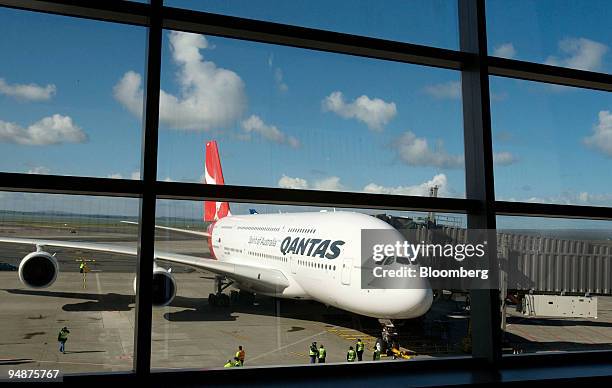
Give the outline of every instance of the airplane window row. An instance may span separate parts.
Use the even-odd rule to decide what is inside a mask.
[[[312,228],[291,228],[287,231],[289,232],[304,233],[311,233],[311,234],[316,232],[316,229]]]
[[[229,252],[242,253],[242,251],[243,250],[234,248],[226,247],[226,250],[231,251]]]
[[[250,226],[239,226],[238,229],[246,230],[263,231],[280,231],[280,227],[270,227]]]
[[[307,267],[320,269],[331,270],[335,271],[336,269],[336,265],[317,263],[313,262],[304,260],[298,260],[298,264]]]
[[[248,254],[259,258],[274,260],[283,262],[287,262],[289,260],[286,258],[273,255],[249,251]]]

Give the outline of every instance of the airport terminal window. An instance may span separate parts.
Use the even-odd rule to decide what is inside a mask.
[[[0,164],[0,171],[34,174],[45,174],[140,179],[141,121],[142,101],[135,102],[129,107],[140,114],[131,116],[120,102],[123,96],[114,86],[124,74],[120,71],[125,68],[141,72],[145,62],[146,28],[7,9],[3,7],[0,11],[0,49],[5,54],[0,62]]]
[[[612,114],[610,110],[612,99],[611,93],[548,84],[516,80],[500,77],[491,77],[491,118],[492,122],[496,200],[602,206],[612,206],[612,188],[606,179],[601,179],[610,171],[612,151]]]
[[[157,210],[159,226],[174,228],[157,230],[156,245],[157,255],[188,255],[203,259],[215,257],[218,262],[231,261],[239,273],[243,266],[257,266],[263,260],[267,271],[259,274],[268,278],[277,271],[307,284],[310,295],[278,284],[275,288],[256,292],[248,287],[249,282],[232,282],[205,271],[187,269],[158,259],[157,264],[171,271],[176,287],[176,295],[169,305],[153,309],[152,368],[221,368],[236,352],[239,345],[246,351],[245,366],[309,364],[308,347],[313,340],[327,348],[327,363],[344,361],[349,346],[355,346],[355,338],[361,338],[366,345],[364,360],[371,360],[374,345],[382,332],[380,323],[374,318],[343,311],[343,293],[365,293],[356,299],[357,305],[367,305],[367,291],[349,286],[358,282],[360,264],[353,261],[348,265],[346,253],[355,248],[355,241],[349,241],[350,231],[359,230],[359,224],[336,231],[332,225],[336,218],[352,212],[380,227],[390,228],[392,223],[406,237],[417,231],[424,240],[429,233],[442,231],[452,234],[455,229],[465,228],[465,215],[427,214],[415,212],[386,212],[375,210],[328,209],[309,207],[229,203],[231,214],[240,216],[236,221],[223,217],[213,223],[204,219],[202,201],[159,200]],[[400,330],[397,338],[406,357],[419,359],[431,356],[467,355],[464,343],[469,334],[465,317],[465,304],[459,301],[461,293],[457,289],[455,294],[437,302],[435,312],[427,313],[421,323],[409,324]],[[283,251],[282,239],[335,239],[347,241],[339,257],[330,260]],[[295,236],[293,230],[304,228],[286,227],[283,214],[291,214],[309,211],[308,217],[323,217],[329,221],[320,224],[316,235],[304,237]],[[232,245],[242,245],[247,255],[221,250],[224,241],[228,241],[222,227],[226,224],[244,232],[232,238]],[[187,226],[190,231],[207,232],[221,236],[222,245],[210,247],[202,236],[178,232]],[[248,217],[249,209],[255,209],[259,215]],[[255,224],[250,228],[249,222],[265,222],[269,225]],[[412,290],[399,290],[406,292],[409,298]],[[345,275],[353,270],[350,280]],[[382,360],[393,358],[384,354]],[[285,297],[276,298],[276,292]],[[299,299],[315,299],[310,302]]]
[[[584,70],[608,73],[612,72],[612,63],[610,59],[609,47],[612,42],[612,34],[609,28],[609,3],[605,0],[578,1],[566,0],[526,0],[514,3],[510,8],[504,0],[487,0],[487,31],[489,55],[500,57],[523,60]]]
[[[137,219],[138,201],[134,199],[120,198],[0,192],[0,275],[2,308],[0,312],[0,321],[3,325],[0,335],[3,362],[0,366],[0,374],[5,377],[8,370],[26,366],[31,369],[61,369],[62,374],[110,371],[128,371],[132,369],[136,262],[135,255],[138,226],[122,222]],[[69,332],[64,349],[65,353],[60,352],[58,334],[64,326]],[[65,246],[42,245],[39,252],[35,244],[46,240],[62,242]],[[100,246],[99,252],[87,249],[89,244]]]
[[[166,6],[185,8],[201,11],[267,21],[372,37],[451,49],[458,49],[457,2],[452,0],[417,0],[413,1],[389,0],[380,3],[363,0],[337,0],[332,2],[323,0],[296,0],[289,2],[281,0],[217,0],[202,2],[195,2],[187,0],[166,0]]]
[[[515,354],[545,352],[598,350],[612,350],[611,268],[612,260],[612,229],[609,221],[578,220],[498,216],[498,249],[507,277],[503,314],[505,321],[503,325],[503,354]]]
[[[163,45],[158,180],[189,182],[211,182],[224,179],[225,184],[284,188],[463,198],[465,194],[464,153],[462,130],[460,73],[455,71],[249,42],[175,31],[164,31]],[[216,141],[221,166],[220,177],[204,174],[205,149],[211,141]],[[302,234],[306,226],[293,225],[291,231]],[[283,79],[274,76],[277,69],[283,69]],[[140,86],[129,83],[126,88]]]

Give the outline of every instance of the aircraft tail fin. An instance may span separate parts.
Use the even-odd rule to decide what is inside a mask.
[[[205,163],[205,167],[204,184],[212,184],[223,185],[224,181],[219,154],[217,142],[214,140],[206,142]],[[231,215],[228,202],[204,201],[204,221],[215,221],[226,216]]]

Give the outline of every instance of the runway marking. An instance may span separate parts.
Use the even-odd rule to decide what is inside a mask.
[[[101,296],[102,295],[101,282],[100,284],[99,274],[97,273],[95,273],[95,277],[97,285],[98,292]]]
[[[125,364],[119,364],[97,363],[90,363],[80,362],[58,361],[36,360],[32,360],[32,362],[45,363],[67,364],[82,365],[104,366],[120,367],[124,367],[127,365]]]
[[[268,352],[264,353],[261,354],[255,357],[248,359],[251,361],[271,354],[275,353],[279,351],[306,341],[308,341],[314,338],[324,334],[328,331],[324,330],[320,332],[315,334],[308,337],[306,337],[294,342],[283,346]]]

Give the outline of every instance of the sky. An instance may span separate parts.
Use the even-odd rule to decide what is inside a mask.
[[[226,184],[416,195],[427,195],[431,185],[439,186],[439,196],[465,198],[465,185],[460,72],[195,34],[165,31],[163,45],[158,180],[198,182],[202,179],[205,141],[218,140]],[[138,179],[140,169],[142,92],[146,34],[145,28],[0,9],[0,49],[4,54],[0,70],[0,171]],[[612,97],[607,93],[494,77],[490,78],[496,199],[508,200],[612,206],[612,185],[607,178],[612,156]],[[610,9],[606,2],[532,1],[508,2],[486,1],[490,55],[610,73],[612,67]],[[459,48],[455,1],[262,1],[226,1],[197,2],[200,10],[454,49]],[[186,7],[197,3],[175,0],[166,2],[171,6]],[[3,208],[14,206],[3,193]]]

